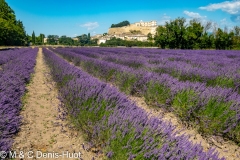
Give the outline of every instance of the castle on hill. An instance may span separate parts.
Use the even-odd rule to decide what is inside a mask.
[[[112,37],[119,38],[123,40],[133,40],[144,41],[148,41],[148,35],[149,33],[153,35],[153,37],[156,33],[156,28],[158,27],[157,22],[158,21],[152,20],[148,22],[145,22],[141,20],[140,22],[136,22],[131,24],[127,26],[113,28],[109,28],[108,33],[108,34],[104,36],[92,37],[98,39],[98,44],[107,42],[106,41],[106,40],[110,40]]]
[[[147,35],[148,33],[152,33],[150,34],[155,35],[157,26],[157,21],[153,20],[148,22],[145,22],[141,20],[140,22],[136,22],[127,26],[113,28],[109,28],[108,33],[109,35],[113,35],[128,34],[135,34],[137,33],[143,35]]]

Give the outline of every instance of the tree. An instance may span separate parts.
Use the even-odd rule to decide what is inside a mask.
[[[214,36],[211,34],[206,33],[208,32],[204,32],[202,36],[200,38],[199,48],[202,49],[209,49],[213,47],[214,41]]]
[[[16,21],[16,17],[14,12],[8,5],[5,1],[6,0],[0,0],[0,16],[1,18],[6,20],[15,22]]]
[[[91,38],[90,33],[88,33],[88,39],[90,42]]]
[[[32,44],[35,45],[36,41],[36,39],[34,31],[33,30],[32,37]]]
[[[44,34],[40,34],[41,40],[41,44],[44,44],[44,40],[45,36]]]
[[[240,49],[240,27],[239,26],[235,26],[233,29],[234,37],[234,41],[233,39],[234,43],[234,48]]]
[[[227,36],[227,44],[226,44],[228,49],[233,49],[234,43],[234,32],[232,31],[230,31]]]
[[[147,36],[149,41],[152,41],[154,39],[152,34],[150,33],[148,33]]]
[[[32,36],[28,35],[26,37],[26,41],[27,45],[31,44],[29,43],[32,42]]]
[[[168,43],[169,47],[172,48],[179,48],[183,49],[185,45],[184,35],[186,31],[186,26],[185,22],[186,22],[185,18],[178,18],[169,22],[166,22],[165,26],[167,31]]]
[[[85,34],[81,34],[83,35],[76,37],[78,38],[81,45],[82,46],[87,45],[88,44],[90,40],[89,40],[87,35]]]
[[[194,20],[190,20],[190,24],[189,25],[186,29],[186,31],[184,37],[184,46],[182,46],[182,48],[189,49],[198,48],[200,42],[200,38],[202,35],[204,28],[201,24],[197,19],[192,19]]]
[[[190,20],[189,24],[185,24],[186,20],[183,18],[177,18],[177,19],[166,22],[164,26],[159,26],[156,30],[156,34],[154,38],[156,45],[162,48],[166,48],[167,47],[173,49],[177,48],[178,49],[208,49],[212,48],[221,49],[227,49],[240,48],[240,27],[236,26],[233,31],[229,31],[227,27],[224,28],[224,30],[218,27],[216,23],[208,22],[203,25],[200,20],[196,19]],[[208,30],[212,28],[214,33],[209,34]]]
[[[233,45],[233,42],[234,32],[232,31],[228,33],[227,30],[223,31],[222,29],[218,28],[217,33],[216,31],[215,44],[216,49],[232,49]]]
[[[72,38],[70,37],[65,36],[61,36],[59,39],[59,44],[64,45],[74,45],[74,42]]]
[[[163,48],[161,49],[165,49],[168,44],[168,37],[167,28],[163,26],[159,26],[158,28],[157,26],[156,33],[156,34],[154,38],[155,42],[155,43],[157,46]]]
[[[211,21],[207,21],[204,26],[204,33],[209,31],[212,27],[212,22]]]
[[[25,45],[27,39],[25,31],[23,24],[20,20],[16,20],[16,17],[14,11],[8,5],[5,1],[6,0],[0,0],[0,45]]]
[[[41,33],[39,36],[35,36],[35,45],[43,45],[44,43],[44,41],[45,35]],[[34,35],[35,35],[35,34],[34,33]]]
[[[48,37],[47,42],[49,45],[54,45],[58,44],[59,36],[57,35],[48,35],[47,39]]]

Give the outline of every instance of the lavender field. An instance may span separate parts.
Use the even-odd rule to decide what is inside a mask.
[[[76,67],[71,65],[55,54],[47,49],[43,49],[43,52],[46,57],[46,60],[51,69],[52,74],[59,87],[61,101],[63,102],[71,118],[72,123],[86,134],[92,148],[94,146],[103,148],[107,158],[114,159],[226,159],[218,157],[218,153],[212,148],[205,152],[200,144],[195,144],[188,140],[188,136],[182,135],[176,135],[179,133],[174,131],[174,128],[171,124],[164,121],[159,117],[149,117],[149,113],[134,104],[122,93],[115,88],[101,81]]]
[[[46,160],[50,159],[67,160],[240,160],[240,0],[170,1],[122,1],[117,3],[109,0],[97,1],[33,1],[0,0],[0,160]]]
[[[148,103],[159,107],[163,107],[173,112],[183,120],[198,127],[199,132],[206,135],[220,135],[233,140],[238,144],[240,141],[240,110],[239,81],[240,71],[239,62],[240,56],[239,51],[195,51],[185,50],[129,49],[106,49],[108,48],[86,49],[58,48],[53,50],[68,60],[81,67],[86,71],[95,76],[107,82],[114,83],[119,89],[127,94],[143,96]]]
[[[0,150],[11,151],[14,138],[20,130],[24,117],[19,116],[25,102],[26,86],[30,82],[31,75],[35,76],[34,67],[36,63],[37,53],[43,57],[41,64],[49,68],[49,75],[56,84],[57,97],[60,101],[61,116],[57,119],[68,120],[79,133],[83,133],[88,145],[81,144],[83,149],[94,149],[94,156],[97,160],[100,156],[109,159],[162,159],[185,159],[189,160],[196,159],[233,159],[228,156],[234,154],[235,159],[240,158],[240,150],[227,152],[222,149],[215,149],[216,146],[203,147],[200,140],[199,144],[191,140],[188,134],[183,134],[168,120],[161,116],[153,115],[130,100],[129,95],[143,98],[149,108],[159,108],[168,113],[173,113],[181,122],[194,129],[203,136],[208,137],[220,136],[225,142],[230,141],[239,148],[240,140],[240,79],[240,51],[218,51],[176,50],[118,48],[43,48],[42,52],[37,49],[24,48],[26,49],[16,49],[0,52],[1,63],[0,76],[0,128]],[[32,104],[43,108],[48,98],[35,104],[33,96]],[[36,87],[40,86],[50,88],[46,81],[40,84],[34,83]],[[39,129],[43,134],[51,134],[49,130]],[[47,76],[44,70],[41,76]],[[52,85],[48,92],[53,90]],[[37,92],[35,88],[31,93]],[[43,70],[39,66],[37,70]],[[32,129],[32,133],[37,132]],[[36,108],[37,112],[41,110]]]
[[[146,102],[152,106],[159,108],[163,108],[168,111],[172,112],[184,122],[195,127],[201,135],[212,136],[216,135],[234,141],[238,145],[240,141],[240,105],[239,90],[239,60],[240,56],[239,51],[201,51],[179,50],[135,49],[83,48],[57,48],[55,49],[51,48],[51,50],[82,69],[97,78],[103,81],[114,85],[127,95],[132,95],[144,97]],[[123,135],[125,135],[130,130],[126,130]],[[74,102],[74,98],[68,101]],[[70,104],[67,105],[74,106],[75,103]],[[106,119],[105,114],[101,113]]]

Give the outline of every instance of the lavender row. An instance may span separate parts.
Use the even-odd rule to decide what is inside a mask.
[[[18,50],[22,53],[18,58],[14,59],[5,65],[4,65],[3,69],[0,73],[0,130],[0,151],[10,151],[13,142],[12,138],[14,134],[18,132],[21,122],[21,118],[19,114],[22,106],[21,99],[25,92],[25,85],[29,82],[31,73],[34,71],[35,61],[37,53],[37,49],[23,49]]]
[[[61,99],[67,109],[72,121],[76,127],[82,130],[86,133],[92,147],[99,147],[99,145],[103,148],[108,158],[119,159],[197,159],[219,159],[217,153],[212,149],[206,152],[204,152],[201,146],[188,141],[188,137],[184,136],[177,136],[177,133],[173,132],[174,128],[170,123],[166,123],[162,119],[154,117],[150,117],[145,111],[129,101],[125,95],[117,91],[117,89],[106,84],[73,66],[57,56],[53,52],[43,49],[46,60],[50,67],[53,76],[58,85]]]
[[[118,58],[124,57],[128,57],[129,59],[140,58],[144,60],[144,59],[148,61],[150,60],[150,63],[157,63],[162,62],[164,63],[169,60],[170,61],[175,61],[188,63],[202,67],[208,66],[207,67],[209,68],[216,67],[220,66],[225,67],[231,66],[231,64],[235,64],[239,62],[240,58],[240,54],[239,51],[216,51],[182,50],[167,50],[149,49],[151,50],[143,49],[122,49],[96,48],[90,49],[86,48],[82,49],[74,48],[73,48],[67,50],[70,50],[77,53],[81,52],[83,54],[87,56],[93,57],[102,58],[102,56],[118,56]]]
[[[231,89],[216,87],[208,87],[203,83],[194,82],[185,81],[187,82],[182,82],[166,74],[159,75],[155,73],[130,68],[125,66],[88,57],[68,51],[62,52],[59,50],[54,50],[68,60],[73,62],[76,65],[80,65],[84,70],[93,75],[100,78],[105,81],[108,81],[117,85],[121,90],[128,94],[136,94],[145,97],[146,102],[160,107],[164,107],[175,112],[183,121],[193,122],[200,126],[198,130],[204,134],[220,134],[238,142],[240,141],[240,95]]]
[[[222,53],[219,51],[217,55],[214,51],[207,51],[199,53],[199,51],[189,51],[179,50],[170,52],[161,50],[154,54],[151,52],[145,52],[147,51],[142,49],[140,50],[136,49],[130,53],[126,54],[123,49],[115,49],[116,51],[111,53],[105,49],[92,49],[92,53],[90,49],[85,49],[81,50],[77,49],[60,49],[63,50],[68,50],[91,57],[113,62],[120,64],[126,65],[130,67],[139,68],[139,67],[147,69],[148,71],[152,71],[160,73],[160,74],[165,73],[169,74],[177,78],[182,81],[190,80],[191,81],[197,81],[207,83],[207,85],[214,86],[218,85],[224,87],[234,88],[238,89],[240,84],[239,77],[240,79],[240,62],[239,64],[240,57],[240,53],[232,51],[231,52],[227,51]],[[149,50],[154,52],[154,49]]]
[[[16,48],[16,49],[5,50],[1,51],[0,49],[0,65],[2,65],[8,62],[9,61],[14,59],[18,57],[25,52],[29,50],[28,48],[24,48],[20,49]]]
[[[238,102],[240,102],[240,101],[239,97],[237,95],[237,92],[235,92],[231,89],[228,89],[219,87],[208,87],[203,83],[194,83],[187,81],[186,83],[176,80],[178,79],[173,78],[167,74],[162,74],[162,76],[151,72],[143,71],[140,69],[134,69],[125,65],[121,65],[113,63],[99,59],[90,58],[87,56],[80,54],[75,53],[68,50],[58,49],[56,49],[52,51],[54,51],[64,56],[69,60],[72,61],[77,64],[81,65],[81,63],[87,62],[94,65],[95,64],[98,66],[94,68],[98,68],[103,72],[99,74],[101,74],[104,78],[107,74],[108,76],[108,70],[113,70],[111,69],[118,70],[118,72],[131,72],[136,75],[144,75],[144,74],[157,76],[160,77],[168,77],[168,79],[173,79],[169,81],[173,81],[179,86],[177,90],[180,91],[185,87],[180,87],[183,86],[188,86],[189,83],[189,87],[192,86],[196,85],[203,86],[201,87],[192,87],[195,88],[200,88],[205,87],[203,88],[207,88],[211,89],[215,88],[215,89],[217,93],[213,94],[211,94],[212,96],[210,97],[227,97],[218,93],[220,93],[224,92],[228,94],[226,95],[232,95],[230,100],[236,100]],[[237,96],[238,98],[235,99],[236,95]],[[203,90],[207,90],[205,89],[200,89]],[[175,86],[173,90],[176,88]]]

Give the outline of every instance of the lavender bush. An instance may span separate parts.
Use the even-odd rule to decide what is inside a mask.
[[[46,61],[50,68],[55,81],[57,82],[61,100],[66,108],[74,125],[85,132],[92,146],[104,148],[104,151],[109,159],[191,159],[218,159],[218,153],[211,149],[206,152],[204,152],[200,144],[194,144],[188,140],[188,137],[184,135],[178,136],[171,124],[165,122],[160,118],[154,117],[148,114],[142,109],[131,103],[124,94],[118,92],[116,88],[112,87],[107,84],[102,82],[86,73],[71,65],[47,49],[43,49]]]
[[[0,151],[10,151],[12,144],[12,139],[13,135],[17,133],[21,122],[21,118],[19,114],[22,106],[21,99],[25,92],[25,85],[29,82],[31,74],[34,70],[35,61],[38,49],[26,49],[12,50],[19,56],[4,65],[0,71],[0,128]]]
[[[24,48],[20,49],[16,48],[17,49],[4,50],[0,50],[0,65],[2,65],[8,62],[9,61],[14,59],[18,57],[23,53],[29,50],[28,48]]]

